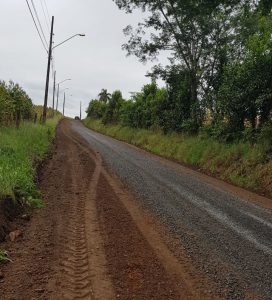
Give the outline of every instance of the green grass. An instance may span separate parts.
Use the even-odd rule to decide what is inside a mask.
[[[128,127],[123,127],[119,125],[108,125],[104,126],[99,120],[93,120],[87,119],[83,122],[89,127],[99,132],[127,142],[157,154],[177,161],[187,165],[199,168],[203,171],[216,177],[230,182],[236,185],[256,191],[265,193],[272,197],[272,168],[271,145],[267,144],[252,144],[248,142],[239,142],[230,144],[226,144],[205,136],[187,136],[173,133],[165,135],[159,131],[154,131],[142,129],[136,129]]]
[[[9,259],[7,251],[3,250],[0,249],[0,263],[4,263],[12,261]]]
[[[27,204],[31,206],[42,206],[39,193],[36,186],[35,181],[36,172],[35,168],[36,164],[44,158],[50,147],[55,133],[55,129],[58,119],[49,119],[45,126],[40,125],[27,122],[22,124],[18,130],[14,127],[0,127],[0,199],[6,197],[10,197],[14,199],[17,195]]]

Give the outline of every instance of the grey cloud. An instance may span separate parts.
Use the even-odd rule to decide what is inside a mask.
[[[118,9],[112,0],[46,0],[50,14],[55,15],[55,44],[76,33],[86,32],[86,38],[78,37],[55,49],[54,54],[58,81],[72,77],[72,81],[64,83],[61,88],[69,87],[68,93],[74,95],[67,102],[67,114],[72,117],[78,114],[80,100],[83,104],[84,112],[90,99],[95,98],[102,88],[106,88],[111,92],[115,89],[120,89],[125,97],[129,97],[131,91],[137,91],[150,80],[144,76],[152,64],[143,65],[138,62],[136,58],[132,57],[127,58],[125,52],[121,50],[121,46],[126,40],[122,31],[127,24],[135,24],[143,18],[142,12],[128,15]],[[1,2],[0,21],[1,46],[0,51],[1,56],[0,67],[2,80],[12,79],[20,84],[29,94],[38,105],[43,103],[46,68],[46,54],[36,32],[27,7],[25,1],[19,0]],[[33,0],[37,8],[46,34],[49,40],[49,35],[41,8],[39,0]],[[52,102],[52,76],[50,76],[50,85],[49,106]],[[60,105],[62,105],[62,92],[60,98]]]

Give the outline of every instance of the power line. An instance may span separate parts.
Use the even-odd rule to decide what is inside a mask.
[[[36,16],[36,18],[37,20],[41,31],[45,42],[48,48],[48,43],[43,30],[39,17],[39,16],[38,14],[33,0],[31,0],[32,5],[34,10],[34,12]]]
[[[46,51],[47,52],[48,52],[47,47],[45,45],[40,33],[37,25],[32,12],[30,6],[28,2],[28,0],[26,0],[27,5],[31,15],[33,21],[39,36],[44,48]]]
[[[50,21],[50,15],[48,10],[48,6],[47,5],[46,0],[43,0],[45,5],[46,10],[49,21]]]
[[[45,20],[45,22],[48,32],[50,32],[49,24],[45,11],[44,5],[42,0],[40,0],[40,2],[42,9]]]

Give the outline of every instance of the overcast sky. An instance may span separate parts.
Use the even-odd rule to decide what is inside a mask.
[[[73,79],[62,84],[61,88],[70,88],[66,91],[67,97],[66,114],[72,117],[79,114],[79,102],[82,100],[84,112],[91,98],[95,98],[102,88],[106,88],[111,92],[116,89],[120,89],[125,97],[129,97],[129,92],[139,91],[144,84],[151,80],[145,77],[146,72],[150,70],[151,64],[144,65],[139,62],[136,57],[126,57],[126,53],[121,49],[121,45],[127,40],[122,31],[128,24],[136,24],[144,17],[140,12],[127,15],[124,11],[120,11],[112,0],[33,0],[40,18],[47,40],[49,40],[49,31],[45,19],[41,3],[46,2],[50,16],[55,15],[54,40],[56,44],[77,33],[85,33],[87,37],[77,37],[58,47],[54,52],[55,66],[57,73],[57,83],[67,78]],[[0,34],[1,38],[0,55],[0,79],[7,81],[11,79],[21,85],[30,96],[35,104],[43,104],[47,56],[37,33],[25,0],[1,0],[0,19]],[[49,105],[52,106],[52,73],[51,75]],[[62,106],[63,91],[60,100]]]

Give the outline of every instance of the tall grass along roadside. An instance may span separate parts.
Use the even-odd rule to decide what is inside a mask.
[[[55,133],[55,129],[58,119],[51,119],[47,121],[46,125],[35,124],[28,122],[22,123],[22,124],[19,130],[14,127],[0,127],[0,200],[9,197],[14,199],[19,196],[27,205],[41,206],[41,203],[39,195],[35,182],[36,171],[35,168],[35,164],[42,160],[49,149]]]
[[[272,195],[272,168],[271,145],[268,143],[258,143],[252,144],[248,142],[223,143],[206,136],[188,136],[176,133],[168,134],[163,134],[162,132],[143,129],[139,129],[117,125],[103,125],[101,121],[87,118],[84,122],[90,128],[102,133],[135,145],[152,152],[201,169],[205,172],[242,187],[251,189],[258,192],[263,192],[271,197]]]

